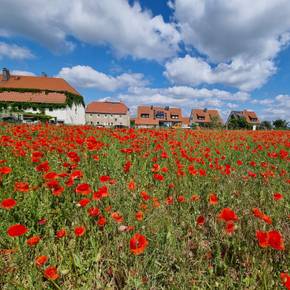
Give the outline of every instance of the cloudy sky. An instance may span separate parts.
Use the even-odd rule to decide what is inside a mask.
[[[262,119],[271,120],[278,118],[290,119],[290,0],[168,0],[60,0],[0,0],[0,63],[2,67],[8,67],[13,73],[38,75],[44,72],[51,76],[63,77],[74,86],[84,96],[87,103],[94,100],[122,100],[129,106],[134,115],[137,104],[148,104],[178,106],[183,108],[184,115],[188,115],[191,108],[215,108],[220,110],[225,119],[230,110],[255,110]]]

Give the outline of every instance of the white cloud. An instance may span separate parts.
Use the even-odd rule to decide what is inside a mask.
[[[4,42],[0,42],[0,59],[4,57],[6,58],[22,60],[23,59],[29,59],[34,57],[34,56],[29,49],[13,44],[8,44]]]
[[[204,83],[211,84],[222,84],[238,88],[238,89],[248,91],[261,87],[276,70],[274,64],[268,60],[258,62],[252,61],[247,61],[242,58],[235,58],[231,63],[221,63],[214,67],[212,67],[206,62],[200,58],[197,58],[187,55],[183,58],[176,58],[169,62],[167,62],[165,66],[166,70],[164,74],[168,79],[177,84],[193,85],[194,86]]]
[[[189,115],[191,108],[202,108],[206,107],[211,108],[217,108],[221,110],[224,110],[230,100],[232,102],[242,103],[249,99],[249,94],[242,92],[232,93],[222,90],[197,89],[184,86],[172,86],[174,87],[160,88],[136,87],[129,88],[128,92],[124,94],[119,94],[117,98],[125,102],[134,111],[138,105],[159,105],[163,106],[168,105],[173,106],[177,106],[182,108],[185,116]]]
[[[179,21],[184,41],[189,45],[193,46],[202,53],[210,57],[211,60],[219,62],[224,61],[228,61],[237,56],[243,56],[249,58],[260,58],[264,59],[273,58],[289,40],[290,18],[290,4],[289,0],[233,0],[229,1],[219,0],[175,0],[174,4],[175,12],[175,18]]]
[[[81,88],[93,88],[105,91],[110,91],[112,92],[121,89],[127,88],[133,86],[143,86],[148,83],[143,78],[143,74],[135,73],[124,73],[114,77],[98,71],[89,66],[83,66],[79,65],[72,67],[66,67],[62,68],[58,74],[58,76],[63,78],[74,86]]]
[[[289,44],[290,36],[290,0],[234,0],[230,1],[218,0],[176,0],[170,2],[169,6],[174,10],[174,16],[180,28],[182,37],[189,52],[194,47],[205,59],[187,56],[183,58],[179,58],[167,63],[165,75],[176,84],[195,85],[204,83],[211,84],[222,84],[235,87],[241,90],[251,91],[264,85],[270,77],[276,72],[275,59],[279,52]]]
[[[25,36],[37,41],[50,48],[60,53],[73,48],[73,44],[68,38],[72,36],[83,42],[95,45],[109,44],[119,56],[123,56],[130,55],[137,58],[144,58],[161,60],[175,55],[178,49],[178,44],[180,40],[180,36],[174,24],[165,22],[162,16],[152,16],[151,12],[146,10],[142,10],[140,5],[136,3],[131,7],[127,1],[121,0],[108,0],[104,1],[84,0],[25,0],[1,0],[1,6],[6,8],[0,10],[0,25],[2,33],[9,35],[18,35]]]
[[[285,119],[290,122],[290,96],[288,95],[284,95],[280,94],[282,95],[277,95],[275,98],[271,99],[253,100],[253,103],[255,103],[263,105],[263,107],[259,110],[261,111],[260,115],[262,119],[267,120]]]
[[[19,70],[13,70],[9,73],[11,73],[11,75],[17,75],[22,76],[20,75],[27,76],[35,76],[35,74],[31,72],[27,71]]]

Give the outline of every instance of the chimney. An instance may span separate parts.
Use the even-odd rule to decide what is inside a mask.
[[[8,69],[7,68],[3,68],[2,72],[3,72],[2,80],[4,81],[8,81],[10,78],[10,73]]]
[[[42,72],[41,75],[43,77],[47,77],[47,74],[44,72]]]
[[[207,108],[204,108],[204,112],[207,112]]]

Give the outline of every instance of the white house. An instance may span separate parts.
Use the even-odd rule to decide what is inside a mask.
[[[10,75],[9,69],[3,68],[2,79],[0,76],[0,110],[3,113],[14,113],[16,112],[24,118],[42,119],[45,118],[52,120],[59,123],[78,125],[85,124],[85,106],[82,96],[62,78],[58,78],[43,76],[22,76]]]

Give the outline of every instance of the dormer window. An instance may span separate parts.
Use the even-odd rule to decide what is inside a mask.
[[[141,114],[141,118],[149,118],[149,114]]]
[[[197,115],[197,120],[202,120],[200,121],[205,120],[205,116],[201,116]]]
[[[179,115],[176,114],[172,114],[171,117],[171,119],[179,119]]]

